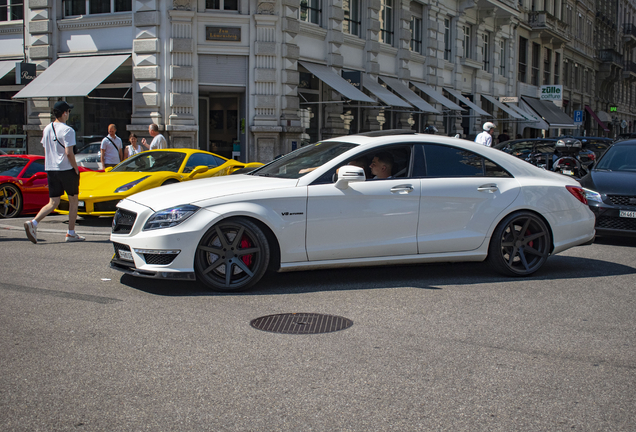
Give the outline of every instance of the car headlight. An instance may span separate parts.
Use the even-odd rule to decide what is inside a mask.
[[[152,230],[173,227],[180,224],[186,220],[200,209],[199,207],[192,205],[183,205],[158,211],[150,217],[144,226],[143,230]]]
[[[584,193],[588,201],[595,201],[601,203],[603,202],[600,194],[597,192],[589,189],[583,188]]]
[[[138,184],[149,177],[151,176],[146,176],[141,178],[134,181],[128,183],[122,186],[121,186],[114,191],[116,193],[125,192],[131,189]]]

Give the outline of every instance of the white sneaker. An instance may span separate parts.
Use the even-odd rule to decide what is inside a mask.
[[[24,225],[25,231],[28,238],[32,243],[37,244],[37,228],[34,226],[32,221],[28,221],[24,223]]]
[[[68,242],[80,242],[85,240],[85,237],[82,236],[76,233],[73,235],[67,233],[66,236],[65,241]]]

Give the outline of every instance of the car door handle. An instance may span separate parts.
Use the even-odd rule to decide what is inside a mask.
[[[391,193],[403,194],[407,194],[412,192],[414,189],[412,185],[406,184],[402,184],[404,185],[399,185],[391,188]]]
[[[498,190],[498,188],[496,184],[486,184],[481,186],[476,190],[481,191],[486,191],[490,193],[493,193]]]

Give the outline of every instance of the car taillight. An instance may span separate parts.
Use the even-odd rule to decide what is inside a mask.
[[[577,186],[566,186],[566,189],[577,199],[581,202],[586,205],[588,204],[586,196],[582,188]]]

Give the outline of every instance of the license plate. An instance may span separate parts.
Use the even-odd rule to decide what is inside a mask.
[[[620,217],[629,218],[636,218],[636,211],[629,211],[621,210],[619,214]]]
[[[83,207],[85,206],[85,202],[83,201],[78,201],[78,205],[79,207]]]
[[[120,250],[118,252],[120,259],[124,260],[133,261],[133,257],[131,252],[130,251]]]
[[[563,170],[562,173],[566,175],[572,175],[574,174],[573,171],[567,170]]]

